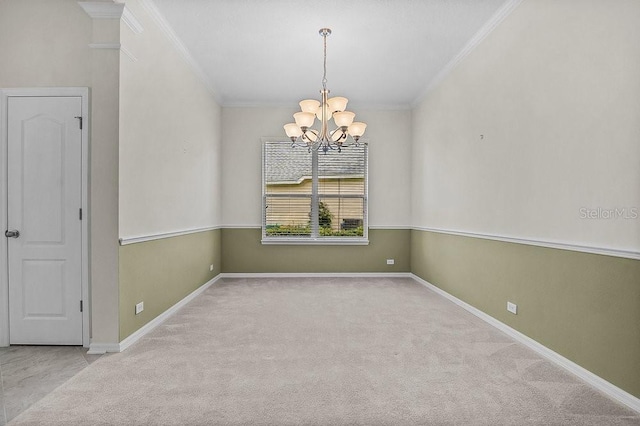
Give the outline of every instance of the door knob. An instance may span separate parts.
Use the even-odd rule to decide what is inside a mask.
[[[5,232],[5,236],[8,238],[17,238],[20,236],[20,232],[17,230],[6,230]]]

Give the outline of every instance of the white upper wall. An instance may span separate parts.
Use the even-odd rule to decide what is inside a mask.
[[[640,252],[640,58],[638,44],[640,37],[640,2],[633,0],[600,1],[544,0],[526,0],[472,52],[455,69],[413,112],[412,177],[412,225],[422,227],[564,243]]]
[[[213,227],[221,225],[221,181],[220,150],[221,109],[216,103],[212,95],[191,67],[138,0],[129,0],[125,3],[145,29],[141,34],[134,33],[126,24],[122,24],[121,41],[123,48],[134,57],[121,53],[120,90],[120,214],[120,238],[126,238]]]
[[[49,0],[41,0],[17,1],[0,1],[0,87],[67,86],[90,86],[92,81],[91,66],[91,50],[88,45],[92,37],[92,21],[78,4],[73,0],[58,1],[55,5]]]
[[[295,103],[291,108],[223,108],[222,118],[223,124],[223,222],[225,226],[236,227],[261,227],[262,191],[262,152],[261,137],[279,137],[287,141],[282,125],[293,121],[292,114],[297,111]],[[369,124],[364,138],[369,142],[369,225],[373,227],[409,227],[410,217],[410,158],[411,112],[407,110],[375,111],[355,108],[356,118]]]

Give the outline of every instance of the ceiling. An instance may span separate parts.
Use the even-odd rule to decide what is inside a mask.
[[[318,30],[327,26],[334,32],[327,39],[327,84],[332,96],[344,96],[350,99],[350,108],[372,108],[395,109],[408,108],[420,98],[438,75],[458,55],[480,30],[490,25],[492,19],[508,1],[502,0],[182,0],[151,0],[203,72],[218,101],[224,106],[294,106],[300,99],[319,98],[323,69],[323,45]]]

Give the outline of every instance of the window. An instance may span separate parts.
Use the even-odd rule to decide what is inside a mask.
[[[263,145],[263,243],[305,243],[367,244],[367,222],[367,144],[363,143],[342,148],[342,152],[330,150],[326,153],[297,146],[293,147],[290,142],[274,141],[265,141]]]

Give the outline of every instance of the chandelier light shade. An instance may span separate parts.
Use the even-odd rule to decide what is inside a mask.
[[[309,151],[313,149],[321,150],[326,153],[330,150],[336,149],[340,152],[342,147],[346,146],[349,139],[353,140],[356,145],[364,133],[367,125],[362,122],[354,122],[355,113],[346,110],[348,99],[343,97],[328,97],[329,91],[326,86],[326,40],[332,31],[328,28],[321,28],[318,33],[323,37],[324,57],[324,72],[322,81],[321,100],[307,99],[299,102],[301,111],[293,115],[295,123],[284,124],[284,131],[291,140],[293,145],[308,147]],[[332,118],[335,125],[334,130],[329,130]],[[313,128],[317,117],[319,129]]]
[[[304,132],[308,131],[306,130],[314,124],[315,114],[308,112],[298,112],[294,114],[295,124]]]
[[[309,112],[315,114],[317,114],[318,111],[321,103],[317,100],[313,99],[308,99],[310,100],[304,100],[299,103],[300,107],[303,112]]]
[[[339,127],[348,127],[353,121],[355,117],[355,113],[348,111],[344,111],[340,112],[336,112],[333,117],[335,124]]]

